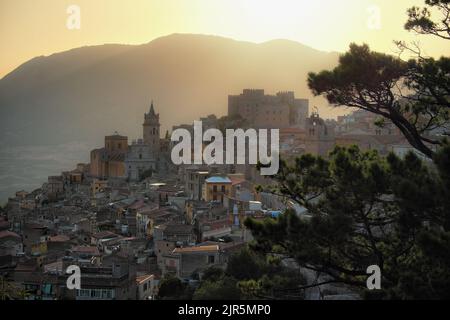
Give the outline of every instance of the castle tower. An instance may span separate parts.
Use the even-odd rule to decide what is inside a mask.
[[[145,119],[143,125],[143,135],[144,143],[151,147],[152,151],[156,152],[160,152],[160,131],[159,114],[156,114],[154,108],[152,100],[151,105],[149,112],[144,115]]]
[[[333,148],[335,144],[334,128],[327,125],[326,121],[321,118],[318,113],[317,108],[315,110],[307,120],[306,122],[305,151],[306,153],[310,153],[314,155],[327,156],[328,154]]]

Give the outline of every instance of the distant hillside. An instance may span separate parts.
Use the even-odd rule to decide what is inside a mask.
[[[0,80],[0,143],[13,145],[52,144],[74,141],[87,141],[101,143],[103,136],[116,130],[132,138],[140,136],[143,113],[148,110],[150,99],[154,100],[156,108],[160,114],[163,130],[175,124],[190,122],[198,117],[213,113],[223,116],[227,111],[227,94],[239,94],[243,88],[264,88],[268,94],[286,90],[294,90],[297,97],[312,98],[305,81],[308,72],[331,68],[337,63],[338,54],[321,52],[298,43],[286,40],[275,40],[259,44],[206,35],[174,34],[140,45],[105,45],[79,48],[45,57],[37,57],[25,63]],[[310,102],[321,107],[327,105],[322,99],[316,98]],[[331,115],[331,109],[322,108],[322,113],[327,116]]]

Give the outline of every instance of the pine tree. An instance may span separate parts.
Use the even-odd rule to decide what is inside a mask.
[[[431,160],[424,162],[412,151],[402,159],[392,154],[385,158],[373,151],[362,152],[356,147],[335,149],[327,159],[304,154],[292,164],[281,161],[280,170],[274,178],[277,184],[268,191],[287,198],[305,207],[309,216],[298,216],[293,210],[288,210],[276,219],[267,219],[263,222],[247,219],[245,223],[256,239],[251,248],[261,253],[273,253],[286,257],[294,258],[301,267],[327,275],[331,282],[346,284],[370,298],[423,299],[450,299],[450,146],[446,138],[449,134],[450,88],[450,59],[444,56],[438,60],[422,56],[420,50],[415,51],[403,43],[397,42],[400,48],[416,52],[417,58],[408,61],[371,51],[367,45],[351,45],[349,51],[340,58],[339,65],[333,70],[309,74],[308,84],[315,95],[324,95],[334,106],[351,106],[374,113],[396,125],[411,145]],[[446,39],[449,31],[449,2],[442,0],[427,0],[425,9],[412,8],[408,11],[409,19],[405,27],[409,30]],[[379,265],[381,272],[383,289],[375,292],[366,290],[367,268],[371,265]],[[431,20],[430,7],[437,7],[443,16],[436,24]]]

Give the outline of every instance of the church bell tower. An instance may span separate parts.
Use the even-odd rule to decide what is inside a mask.
[[[144,115],[143,131],[143,135],[144,143],[150,146],[151,150],[155,152],[160,152],[160,131],[159,114],[156,114],[154,108],[152,100],[149,112]]]

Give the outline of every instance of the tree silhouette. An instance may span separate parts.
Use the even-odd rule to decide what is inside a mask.
[[[437,36],[443,39],[450,40],[450,1],[446,0],[425,0],[426,7],[421,8],[414,6],[408,10],[408,19],[405,25],[405,29],[414,31],[420,34]],[[442,15],[439,19],[432,20],[432,10],[435,9]]]
[[[361,152],[357,147],[345,148],[337,147],[330,155],[328,160],[310,155],[305,155],[297,159],[294,165],[289,165],[282,161],[279,172],[274,178],[277,184],[269,191],[292,200],[308,209],[308,216],[299,216],[290,209],[278,218],[261,221],[247,219],[245,225],[251,230],[256,242],[251,246],[256,251],[281,255],[287,258],[294,258],[300,266],[327,276],[331,279],[328,283],[334,282],[349,285],[362,292],[366,289],[367,267],[371,265],[379,265],[382,275],[382,287],[385,297],[396,298],[448,298],[450,283],[450,182],[450,147],[443,148],[436,157],[437,170],[431,169],[411,152],[403,160],[392,154],[386,158],[380,157],[375,151]],[[420,287],[408,284],[421,281]]]
[[[450,59],[444,56],[437,60],[425,57],[418,50],[416,59],[404,61],[396,57],[371,51],[368,46],[352,44],[349,51],[340,58],[338,66],[332,70],[309,74],[308,84],[315,95],[324,95],[332,105],[354,107],[379,115],[395,124],[413,147],[433,161],[424,162],[412,152],[401,158],[391,154],[384,159],[374,151],[362,152],[356,147],[338,148],[331,152],[328,159],[307,155],[297,158],[292,165],[281,160],[279,173],[273,177],[277,184],[267,190],[299,204],[308,209],[308,215],[299,216],[292,210],[288,210],[277,218],[258,221],[247,219],[245,223],[255,238],[252,248],[259,252],[276,254],[285,258],[294,258],[301,267],[326,276],[326,283],[334,282],[348,285],[368,298],[423,299],[448,299],[450,284],[450,146],[445,138],[449,135]],[[427,7],[437,7],[444,15],[439,22],[433,23],[428,10],[410,9],[406,28],[424,34],[433,35],[448,39],[449,0],[426,0]],[[383,288],[379,291],[366,291],[367,267],[373,264],[380,266]]]
[[[405,62],[396,57],[381,53],[371,51],[368,45],[360,45],[352,44],[349,51],[340,57],[338,66],[332,70],[308,74],[308,84],[314,95],[324,95],[330,104],[337,106],[355,107],[381,116],[396,125],[411,145],[426,156],[432,158],[435,153],[436,147],[443,145],[443,136],[450,134],[448,123],[450,112],[450,59],[443,57],[437,61],[431,58],[412,60]],[[435,134],[438,129],[441,135]]]

